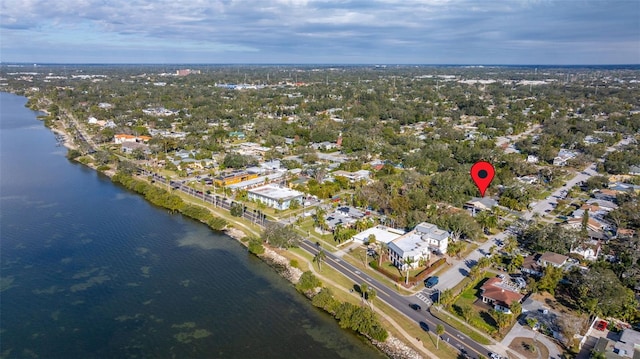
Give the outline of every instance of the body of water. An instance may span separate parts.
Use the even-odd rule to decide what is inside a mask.
[[[223,234],[212,232],[205,226],[147,203],[143,198],[111,183],[109,179],[64,157],[67,149],[57,146],[54,135],[36,119],[36,113],[24,107],[26,98],[0,92],[0,358],[375,358],[384,356],[361,338],[341,329],[331,317],[315,308],[269,267],[248,253],[240,244]]]

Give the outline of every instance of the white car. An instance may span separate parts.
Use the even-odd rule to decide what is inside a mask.
[[[489,353],[490,358],[493,359],[501,359],[503,358],[499,355],[495,353],[491,352],[492,353]]]

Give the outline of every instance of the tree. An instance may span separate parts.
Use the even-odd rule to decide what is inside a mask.
[[[322,271],[322,264],[326,259],[327,258],[326,253],[323,249],[320,249],[313,259],[313,262],[317,263],[319,270]]]
[[[473,315],[473,308],[468,304],[463,304],[460,308],[461,314],[465,321],[468,323],[471,319]]]
[[[584,212],[582,219],[581,226],[580,234],[581,238],[588,238],[588,233],[589,215],[589,211],[587,208]]]
[[[510,309],[513,314],[514,318],[517,318],[522,312],[522,306],[520,302],[514,300],[510,305]]]
[[[383,256],[388,254],[388,244],[384,242],[379,242],[378,264],[380,267],[382,264]]]
[[[562,268],[559,268],[552,265],[548,265],[544,268],[543,275],[537,284],[538,290],[546,291],[553,295],[555,294],[555,290],[563,275],[563,271]]]
[[[408,284],[409,273],[412,265],[415,261],[413,257],[409,257],[404,260],[404,265],[406,272],[406,279],[405,284]]]
[[[444,335],[445,330],[444,326],[440,324],[439,323],[436,327],[437,342],[436,346],[438,350],[439,348],[439,340],[442,335],[443,333]]]
[[[526,321],[528,326],[533,330],[535,330],[536,326],[538,322],[538,320],[534,318],[530,317],[527,317]]]
[[[492,310],[492,315],[496,322],[498,326],[498,330],[501,332],[508,326],[511,321],[511,315],[499,310]]]
[[[302,240],[300,236],[295,230],[292,225],[283,226],[277,223],[269,223],[265,228],[262,234],[263,241],[273,246],[280,248],[284,248],[297,247]]]
[[[440,304],[446,307],[450,305],[455,298],[453,294],[453,293],[452,289],[448,288],[450,289],[444,289],[446,290],[440,292],[439,296],[439,300]]]

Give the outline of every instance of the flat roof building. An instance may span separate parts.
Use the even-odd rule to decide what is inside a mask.
[[[413,259],[412,267],[416,267],[421,259],[429,259],[431,252],[446,253],[448,245],[449,233],[439,228],[434,224],[422,222],[411,231],[392,241],[388,244],[391,260],[397,267],[402,268],[406,265],[405,262],[406,259]]]
[[[304,194],[301,192],[270,184],[267,185],[248,190],[248,199],[261,202],[270,207],[281,210],[285,210],[289,208],[292,201],[297,201],[302,204]]]

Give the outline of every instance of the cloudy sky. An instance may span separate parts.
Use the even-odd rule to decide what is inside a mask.
[[[0,0],[0,61],[5,62],[50,63],[271,63],[414,64],[640,64],[640,0],[314,0]]]

